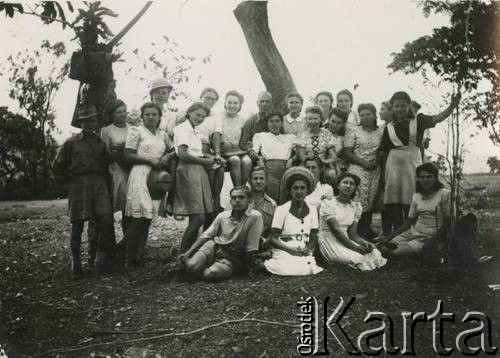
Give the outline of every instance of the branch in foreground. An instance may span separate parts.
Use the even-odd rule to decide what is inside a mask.
[[[264,320],[253,318],[247,318],[252,314],[261,309],[257,309],[246,313],[241,319],[227,320],[201,327],[190,331],[169,333],[134,339],[111,342],[100,343],[77,347],[60,348],[34,355],[34,357],[39,357],[46,356],[57,353],[66,353],[80,351],[100,347],[119,345],[127,344],[150,341],[164,338],[184,336],[188,336],[213,328],[229,324],[234,324],[246,322],[252,322],[262,324],[279,326],[297,328],[298,324],[294,324],[272,321]],[[119,330],[115,333],[121,333]]]

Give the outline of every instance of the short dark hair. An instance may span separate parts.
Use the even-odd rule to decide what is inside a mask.
[[[265,114],[264,118],[265,122],[268,122],[272,117],[277,116],[280,118],[281,122],[283,122],[284,117],[282,113],[279,111],[273,110]]]
[[[302,96],[297,92],[290,92],[286,95],[285,100],[287,103],[289,99],[293,97],[300,99],[302,105],[304,101]]]
[[[335,185],[333,188],[333,190],[336,197],[339,193],[339,189],[338,188],[342,180],[348,177],[352,178],[354,181],[356,186],[354,191],[350,198],[351,201],[356,195],[357,191],[357,189],[360,184],[360,178],[356,175],[352,173],[347,172],[343,172],[337,177],[335,181]]]
[[[242,190],[246,196],[246,197],[250,199],[252,195],[251,192],[251,190],[245,185],[240,185],[242,186],[238,186],[234,187],[231,189],[229,194],[231,198],[232,193],[237,190]]]
[[[332,115],[334,115],[339,118],[343,120],[345,122],[347,122],[348,118],[348,113],[336,107],[334,108],[333,108],[330,114],[330,118],[328,119],[331,119]]]
[[[323,112],[319,106],[310,106],[312,107],[307,107],[305,111],[306,115],[308,113],[318,114],[320,117],[322,123],[324,120]]]
[[[303,162],[305,168],[306,163],[312,161],[313,161],[317,164],[320,171],[319,180],[319,181],[321,184],[325,184],[326,182],[324,172],[324,168],[323,164],[319,158],[320,157],[309,156],[305,158]]]
[[[251,179],[253,174],[256,172],[258,172],[263,171],[265,175],[266,179],[267,177],[267,171],[265,167],[263,166],[259,166],[257,165],[252,168],[249,174],[249,179]]]
[[[350,99],[352,104],[353,102],[353,96],[352,92],[348,91],[350,90],[344,89],[340,91],[339,91],[336,96],[338,102],[338,97],[341,95],[347,95]]]
[[[160,118],[162,117],[162,111],[161,107],[157,104],[152,102],[147,102],[143,104],[140,109],[140,116],[143,120],[143,116],[146,109],[152,108],[156,109],[158,113]],[[159,120],[157,128],[158,126],[159,128],[160,122]]]
[[[437,168],[434,164],[428,162],[420,165],[416,168],[416,176],[417,176],[422,172],[427,172],[432,174],[435,178],[435,182],[433,188],[432,186],[432,191],[434,192],[439,190],[445,186],[439,181],[439,172]],[[416,190],[414,190],[418,193],[422,193],[424,191],[420,184],[418,180],[416,180]]]
[[[322,95],[325,96],[327,96],[330,100],[330,101],[333,106],[333,103],[334,99],[332,93],[328,91],[319,91],[321,92],[317,93],[314,99],[314,102],[317,103],[318,97]]]
[[[196,102],[192,104],[191,104],[186,111],[186,116],[185,114],[186,119],[189,119],[190,112],[191,113],[199,109],[203,109],[205,112],[207,117],[208,116],[210,115],[210,109],[205,105],[201,102]]]

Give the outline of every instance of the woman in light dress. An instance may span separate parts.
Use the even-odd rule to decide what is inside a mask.
[[[171,146],[170,140],[166,134],[158,129],[162,112],[160,107],[153,103],[146,103],[141,108],[141,116],[144,126],[130,127],[127,136],[124,153],[125,159],[134,165],[129,173],[125,213],[128,223],[124,237],[127,247],[127,267],[143,266],[143,252],[148,236],[150,223],[158,212],[159,200],[152,200],[147,184],[148,175],[153,168],[162,168],[162,157]]]
[[[309,206],[317,209],[323,199],[332,199],[334,195],[332,186],[329,184],[324,182],[324,175],[322,171],[322,163],[318,158],[310,157],[304,161],[304,167],[310,171],[313,175],[315,180],[315,188],[313,192],[306,197],[305,201]]]
[[[232,90],[226,93],[224,106],[225,110],[222,115],[222,132],[221,145],[223,158],[227,161],[232,181],[234,186],[240,186],[246,183],[253,164],[246,151],[242,150],[239,145],[242,127],[246,120],[238,114],[241,110],[244,99],[242,95],[236,91]]]
[[[357,201],[362,205],[363,213],[358,224],[359,236],[366,238],[372,238],[376,236],[371,229],[372,216],[372,212],[378,192],[379,187],[380,169],[380,157],[379,149],[382,135],[382,131],[378,127],[376,121],[376,107],[372,104],[360,104],[357,111],[360,115],[360,126],[352,127],[347,133],[344,140],[344,157],[349,164],[348,168],[348,172],[353,173],[360,178],[360,184],[358,190]]]
[[[316,248],[317,242],[318,217],[317,210],[309,206],[305,201],[305,197],[314,190],[315,181],[311,172],[302,167],[292,167],[285,172],[284,179],[291,200],[282,205],[277,207],[274,214],[270,236],[270,243],[272,247],[272,257],[264,262],[265,268],[271,273],[284,276],[298,276],[315,274],[324,270],[317,265],[313,254]]]
[[[127,136],[128,125],[127,124],[127,108],[124,102],[118,99],[112,101],[107,105],[106,110],[107,116],[112,120],[111,124],[101,129],[101,138],[105,145],[109,153],[111,161],[109,168],[111,176],[111,185],[113,208],[115,213],[119,212],[122,216],[122,227],[124,234],[126,230],[127,221],[123,220],[125,217],[125,211],[127,192],[127,182],[130,169],[129,165],[123,160],[123,153]]]
[[[440,231],[444,232],[449,225],[450,211],[450,191],[444,188],[442,183],[439,180],[439,174],[437,168],[431,163],[426,163],[417,167],[416,172],[416,192],[413,197],[409,212],[408,217],[404,223],[392,233],[382,238],[383,242],[382,247],[383,251],[392,256],[413,257],[419,255],[422,251],[426,242],[432,238],[438,235]],[[393,247],[386,244],[389,240]]]
[[[356,194],[356,190],[359,183],[359,179],[356,175],[349,173],[343,173],[337,179],[337,185],[335,189],[336,196],[329,200],[322,200],[319,211],[320,219],[320,224],[318,245],[320,252],[324,259],[328,264],[340,264],[349,266],[363,271],[376,269],[385,265],[387,261],[375,247],[373,244],[365,240],[359,236],[357,226],[358,221],[361,216],[362,209],[360,204],[353,200]]]

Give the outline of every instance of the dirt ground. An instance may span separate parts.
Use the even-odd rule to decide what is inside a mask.
[[[457,333],[477,325],[461,321],[467,311],[483,311],[491,320],[493,345],[500,346],[500,291],[493,292],[487,285],[500,283],[500,247],[499,243],[500,197],[496,194],[488,199],[488,205],[475,211],[480,221],[480,230],[475,247],[476,255],[494,255],[490,262],[469,269],[455,281],[444,278],[439,268],[426,268],[414,262],[392,263],[376,272],[358,272],[350,269],[330,268],[315,276],[303,277],[280,277],[261,275],[249,278],[237,278],[225,283],[187,282],[179,278],[161,274],[160,268],[169,261],[169,248],[178,244],[185,222],[159,218],[153,225],[146,254],[149,258],[145,268],[130,272],[120,272],[104,277],[91,276],[74,282],[69,273],[69,222],[66,216],[66,200],[40,202],[0,202],[0,344],[9,356],[88,357],[297,357],[298,313],[297,301],[302,297],[314,296],[321,301],[329,295],[329,315],[333,312],[341,298],[356,297],[356,301],[342,320],[341,325],[354,342],[361,332],[379,325],[362,322],[368,311],[381,311],[393,317],[395,345],[403,345],[402,312],[435,312],[438,300],[443,301],[445,311],[456,313],[455,323],[444,323],[445,345],[453,347]],[[417,326],[415,348],[418,357],[434,357],[432,324]],[[328,341],[329,354],[336,357],[348,356],[330,334]],[[470,346],[479,345],[478,337],[470,340]],[[237,322],[246,315],[256,320]],[[455,351],[453,357],[463,356]]]

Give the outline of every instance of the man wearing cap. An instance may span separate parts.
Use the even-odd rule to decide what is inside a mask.
[[[82,269],[80,256],[81,238],[85,220],[95,219],[97,226],[97,251],[95,264],[99,273],[109,270],[112,257],[115,249],[113,215],[112,205],[107,183],[108,179],[108,168],[109,162],[105,144],[101,141],[98,131],[98,114],[94,106],[89,105],[79,108],[77,119],[77,124],[81,126],[82,131],[66,140],[59,150],[52,166],[52,170],[58,182],[68,185],[68,198],[69,214],[72,227],[71,233],[72,273],[75,278],[82,276]]]

